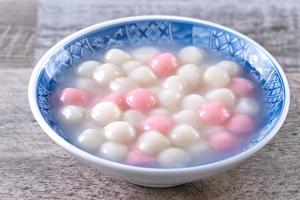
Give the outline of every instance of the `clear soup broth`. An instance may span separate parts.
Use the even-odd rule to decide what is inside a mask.
[[[224,59],[222,55],[192,46],[169,50],[151,47],[140,47],[129,52],[119,49],[110,49],[103,55],[95,55],[73,66],[69,73],[58,82],[59,86],[52,98],[53,112],[59,125],[64,131],[69,142],[90,153],[105,159],[126,164],[145,167],[170,168],[195,166],[218,161],[239,153],[258,135],[264,116],[264,112],[261,89],[243,67],[233,61]]]

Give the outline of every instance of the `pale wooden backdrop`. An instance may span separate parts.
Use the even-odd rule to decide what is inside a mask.
[[[233,1],[219,0],[210,1],[190,0],[165,1],[159,0],[123,0],[96,1],[88,0],[0,0],[0,137],[0,199],[149,199],[215,199],[219,200],[242,199],[292,199],[296,200],[300,199],[300,116],[300,57],[300,4],[298,0],[283,0],[263,1],[259,0],[247,1],[231,0]],[[211,21],[231,27],[249,36],[259,42],[277,58],[284,68],[290,84],[292,94],[290,111],[285,123],[276,137],[264,148],[246,161],[234,168],[216,176],[200,181],[171,188],[157,189],[140,187],[106,176],[101,172],[83,165],[74,159],[50,140],[37,125],[30,111],[27,100],[27,83],[36,59],[52,45],[66,35],[83,27],[105,20],[120,17],[147,14],[166,14],[193,17]]]

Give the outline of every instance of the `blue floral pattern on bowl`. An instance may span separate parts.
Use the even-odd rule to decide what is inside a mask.
[[[194,23],[187,21],[168,20],[163,19],[161,20],[148,20],[123,23],[104,28],[88,33],[73,41],[67,44],[55,54],[51,57],[39,76],[37,87],[37,100],[38,106],[43,116],[49,125],[63,138],[67,139],[60,127],[56,124],[49,100],[56,87],[58,82],[68,70],[72,70],[73,66],[86,57],[94,53],[102,53],[108,49],[113,48],[130,49],[144,45],[154,45],[158,44],[164,46],[180,45],[182,46],[193,45],[211,50],[220,52],[228,58],[237,62],[246,68],[258,82],[263,89],[267,112],[266,122],[258,137],[253,140],[251,144],[243,149],[246,150],[266,137],[269,132],[275,125],[278,121],[282,113],[285,102],[285,90],[282,78],[275,64],[270,57],[255,44],[248,40],[239,36],[235,33],[202,23]]]

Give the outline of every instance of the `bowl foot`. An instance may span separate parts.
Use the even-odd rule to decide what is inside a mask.
[[[159,188],[163,188],[172,187],[180,185],[181,184],[156,184],[144,183],[132,181],[130,180],[131,181],[127,181],[135,185],[146,187]]]

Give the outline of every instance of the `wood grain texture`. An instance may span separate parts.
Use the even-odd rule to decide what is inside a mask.
[[[300,128],[299,124],[300,104],[299,92],[300,88],[300,43],[299,39],[300,23],[300,7],[298,1],[294,0],[263,1],[255,0],[250,2],[234,0],[229,4],[226,0],[205,1],[189,0],[185,1],[157,0],[148,1],[144,0],[137,1],[129,0],[125,1],[115,0],[106,1],[52,0],[40,0],[38,14],[36,54],[36,59],[47,49],[60,39],[70,33],[91,24],[108,19],[141,14],[172,14],[200,18],[223,24],[242,32],[259,42],[274,55],[283,66],[289,81],[292,95],[290,111],[286,121],[280,131],[266,147],[238,166],[219,175],[200,181],[171,188],[158,189],[141,187],[107,176],[101,172],[83,165],[74,159],[54,143],[44,134],[35,121],[30,111],[27,100],[27,84],[32,69],[28,68],[32,63],[32,44],[24,65],[18,68],[2,65],[3,58],[0,58],[0,110],[1,114],[0,121],[0,199],[129,199],[157,200],[174,199],[206,199],[229,200],[233,199],[294,200],[300,199]],[[17,26],[32,27],[34,24],[26,24],[28,20],[20,21],[13,19],[2,20],[2,12],[0,12],[0,24],[13,24]],[[11,48],[24,48],[26,43],[15,44]],[[2,1],[0,1],[0,11],[2,8]],[[11,16],[14,8],[6,8],[11,10]],[[12,63],[15,58],[10,57]]]
[[[19,67],[32,67],[32,62],[34,59],[35,33],[36,24],[37,0],[26,0],[22,1],[16,0],[1,0],[0,3],[0,61],[0,67],[14,68]]]

